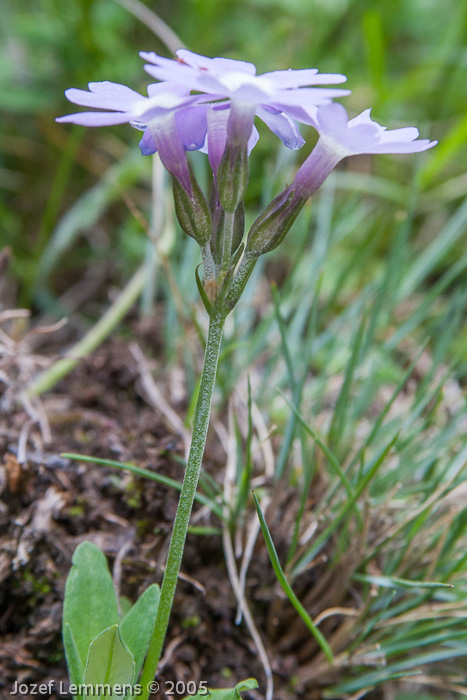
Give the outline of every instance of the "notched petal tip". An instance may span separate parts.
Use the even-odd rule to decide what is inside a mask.
[[[413,152],[419,152],[428,150],[432,148],[438,144],[438,140],[431,141],[428,139],[420,139],[418,140],[413,142],[409,145],[417,146],[417,149]]]
[[[120,84],[114,83],[110,81],[94,81],[88,83],[88,89],[92,92],[101,92],[107,88],[111,86],[119,86],[120,88]]]
[[[151,61],[158,58],[158,55],[154,52],[149,52],[141,51],[140,53],[139,51],[139,55],[143,60],[150,61]]]

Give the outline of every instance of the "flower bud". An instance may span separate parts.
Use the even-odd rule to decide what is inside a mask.
[[[287,234],[304,204],[306,199],[298,195],[290,185],[274,199],[259,216],[253,224],[250,230],[247,241],[246,252],[255,256],[259,256],[271,251],[279,245]]]

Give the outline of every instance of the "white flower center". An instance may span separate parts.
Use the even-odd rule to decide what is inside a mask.
[[[174,109],[182,104],[186,101],[186,96],[183,97],[168,93],[160,93],[150,98],[145,98],[137,102],[132,109],[132,113],[136,119],[139,117],[143,117],[150,109],[157,108],[168,110]]]
[[[332,136],[321,131],[320,134],[320,140],[322,144],[326,151],[334,156],[339,160],[340,160],[353,154],[353,151],[342,143]]]

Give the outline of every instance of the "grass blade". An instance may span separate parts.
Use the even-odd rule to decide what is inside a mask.
[[[98,465],[114,467],[125,471],[129,471],[139,476],[150,479],[164,485],[174,489],[180,492],[182,484],[176,480],[137,466],[130,463],[123,463],[101,458],[72,453],[62,453],[62,457],[88,463],[93,463]],[[210,510],[223,520],[224,518],[222,508],[201,493],[195,494],[195,500],[204,505],[208,506]]]
[[[260,522],[261,528],[271,562],[276,576],[280,584],[293,606],[296,610],[317,642],[330,664],[332,663],[334,658],[332,650],[324,636],[314,623],[296,596],[286,578],[279,561],[278,556],[271,537],[258,500],[254,492],[253,494],[254,501]]]
[[[352,577],[358,581],[369,583],[386,588],[407,589],[429,589],[450,588],[454,588],[454,585],[439,582],[421,581],[415,581],[392,576],[376,575],[371,575],[355,573]]]
[[[287,398],[279,389],[279,392],[292,410],[300,423],[304,428],[306,432],[310,435],[326,456],[332,466],[334,471],[341,481],[350,498],[354,496],[354,490],[348,478],[344,472],[338,460],[334,454],[326,444],[313,429],[308,425],[299,411]]]
[[[317,555],[328,539],[335,531],[346,516],[350,509],[354,509],[357,500],[368,486],[391,449],[395,444],[399,436],[399,430],[389,442],[374,459],[367,469],[366,473],[360,481],[354,493],[343,505],[332,521],[316,539],[314,543],[297,562],[294,567],[294,575],[297,575],[304,570],[310,561]]]
[[[250,379],[248,376],[248,432],[246,442],[244,461],[244,466],[239,476],[238,496],[233,515],[233,522],[237,521],[244,515],[248,498],[248,493],[250,489],[253,468],[252,459],[252,445],[253,433],[252,410],[252,400]]]

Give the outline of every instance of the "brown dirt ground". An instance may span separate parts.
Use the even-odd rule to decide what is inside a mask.
[[[174,490],[116,469],[70,461],[60,456],[65,451],[130,462],[181,480],[183,468],[173,456],[184,452],[181,440],[170,431],[135,389],[137,376],[134,360],[123,340],[108,341],[42,401],[52,430],[52,443],[44,445],[38,429],[30,430],[25,465],[17,461],[18,444],[28,414],[16,403],[0,415],[0,697],[8,697],[15,680],[28,684],[67,681],[61,638],[61,611],[66,579],[75,547],[83,540],[92,540],[107,554],[111,568],[120,557],[120,593],[133,601],[151,582],[160,582],[177,501]],[[165,664],[161,672],[162,680],[206,681],[213,687],[226,687],[253,675],[263,684],[264,675],[245,625],[235,626],[236,603],[226,571],[221,537],[189,535],[182,567],[187,580],[181,580],[171,620]],[[259,600],[256,613],[262,616],[273,595],[262,566],[269,567],[264,550],[251,567],[249,586],[257,590]],[[297,666],[291,654],[285,654],[273,664],[280,685],[285,685]],[[220,468],[208,444],[206,464],[214,475]],[[216,516],[209,515],[199,524],[219,526]],[[183,416],[186,405],[175,406]]]

